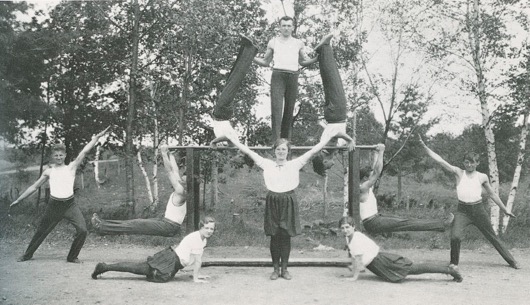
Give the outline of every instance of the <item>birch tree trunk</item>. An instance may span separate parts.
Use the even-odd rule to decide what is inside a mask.
[[[218,183],[218,152],[213,152],[212,157],[212,164],[211,173],[212,177],[211,188],[211,193],[210,210],[214,210],[219,198]]]
[[[138,0],[134,0],[133,4],[134,10],[134,14],[133,29],[131,34],[132,42],[131,67],[128,92],[128,108],[126,124],[126,153],[125,162],[127,203],[131,208],[130,213],[132,216],[136,216],[136,208],[134,186],[134,161],[133,126],[135,122],[136,112],[135,106],[136,96],[136,86],[138,74],[138,60],[139,38],[140,9],[139,7]]]
[[[137,153],[137,162],[140,169],[144,178],[148,194],[149,199],[151,204],[153,203],[153,195],[149,178],[144,166],[141,153],[141,152],[140,148]]]
[[[158,208],[159,200],[158,177],[158,158],[159,134],[158,109],[156,101],[156,95],[157,87],[155,83],[151,83],[151,97],[152,105],[154,113],[154,129],[153,140],[154,138],[153,145],[153,173],[152,177],[153,181],[152,180],[153,186],[153,198],[151,208],[151,212],[155,212]]]
[[[529,132],[530,121],[529,117],[530,109],[530,105],[526,110],[524,114],[523,126],[521,132],[519,142],[519,151],[515,170],[509,194],[506,204],[508,211],[512,211],[514,207],[513,205],[517,191],[518,186],[523,162],[524,162],[526,144],[526,140]],[[501,233],[505,233],[509,223],[510,217],[505,215],[503,218]]]
[[[94,163],[94,174],[95,180],[97,184],[98,190],[101,186],[101,184],[102,184],[106,181],[102,181],[99,177],[99,158],[101,151],[101,145],[97,145],[96,148],[95,158]]]
[[[477,92],[481,107],[482,123],[487,144],[487,155],[488,161],[490,182],[494,192],[498,194],[499,190],[499,176],[497,164],[497,158],[495,150],[495,140],[488,103],[485,80],[481,58],[480,27],[480,4],[479,0],[473,0],[472,10],[468,17],[471,17],[468,23],[470,27],[469,30],[469,43],[473,60],[474,68],[477,79]],[[491,223],[495,232],[498,233],[500,220],[500,208],[490,198],[489,200]]]

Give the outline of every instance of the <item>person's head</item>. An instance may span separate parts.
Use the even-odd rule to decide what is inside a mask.
[[[334,163],[332,158],[333,158],[332,154],[326,154],[322,152],[316,154],[312,160],[313,171],[319,175],[324,176],[326,175],[326,171],[332,167],[333,167]]]
[[[472,152],[468,152],[464,154],[463,160],[463,164],[466,171],[471,172],[475,171],[477,167],[479,164],[479,155],[476,153]]]
[[[359,174],[359,178],[361,183],[367,180],[370,176],[373,171],[372,167],[370,166],[364,166],[364,167],[360,169]]]
[[[199,230],[200,233],[203,238],[208,238],[212,236],[215,230],[215,221],[214,217],[206,216],[200,220],[199,225],[200,229]]]
[[[283,16],[279,21],[280,31],[281,35],[285,37],[289,37],[293,35],[292,34],[295,28],[295,23],[293,18],[289,16]]]
[[[355,228],[353,218],[350,216],[343,216],[339,221],[339,229],[340,227],[342,233],[346,236],[350,236],[353,235]]]
[[[61,143],[57,143],[52,146],[51,153],[51,157],[54,163],[58,165],[59,165],[63,164],[66,157],[66,149],[65,145]]]
[[[277,160],[286,160],[288,155],[289,154],[291,149],[291,145],[289,140],[284,138],[281,138],[276,140],[272,147],[275,156]]]

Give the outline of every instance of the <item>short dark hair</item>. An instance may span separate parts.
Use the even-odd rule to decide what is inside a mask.
[[[210,223],[214,223],[216,222],[214,218],[210,216],[206,216],[200,220],[199,225],[200,228],[204,227],[206,224]]]
[[[346,224],[350,224],[348,225],[354,226],[354,221],[352,217],[350,216],[344,216],[342,217],[341,217],[338,223],[339,225],[339,229],[342,225]]]
[[[62,143],[57,143],[52,146],[51,151],[53,152],[57,151],[66,152],[66,146]]]
[[[361,168],[359,172],[359,179],[362,180],[366,177],[369,177],[371,172],[373,171],[372,167],[370,166],[366,166],[362,168]]]
[[[293,17],[289,16],[284,16],[280,18],[278,22],[280,25],[282,21],[292,21],[293,23],[293,25],[295,25],[295,21]]]
[[[466,152],[463,157],[463,161],[467,161],[478,162],[480,157],[478,153],[472,152]]]

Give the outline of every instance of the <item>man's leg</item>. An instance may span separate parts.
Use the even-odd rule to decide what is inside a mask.
[[[441,232],[445,231],[444,221],[440,220],[408,219],[390,216],[379,216],[379,215],[363,223],[364,228],[369,232],[372,233],[397,232],[402,231],[437,231]]]
[[[471,219],[468,215],[467,207],[459,205],[458,210],[455,214],[455,216],[452,227],[451,231],[451,235],[450,248],[451,246],[450,255],[450,264],[458,266],[459,262],[460,249],[461,241],[464,235],[464,230],[468,225],[472,223]]]
[[[56,206],[53,200],[50,200],[43,217],[38,227],[23,256],[21,256],[17,261],[23,261],[31,259],[34,253],[38,248],[47,236],[60,221],[64,214],[64,209],[60,206]]]
[[[324,109],[324,117],[327,123],[337,123],[346,121],[347,115],[346,98],[342,82],[336,61],[333,54],[333,51],[329,43],[332,37],[331,35],[327,35],[315,50],[319,55],[319,65],[324,91],[325,100]]]
[[[273,71],[271,78],[271,118],[272,136],[271,143],[274,143],[277,139],[281,137],[281,128],[283,112],[284,98],[285,93],[286,89],[285,74],[287,74],[283,72]]]
[[[221,121],[233,119],[233,110],[232,103],[248,71],[253,59],[259,50],[248,37],[241,36],[240,48],[235,62],[232,68],[225,86],[220,95],[214,107],[213,118]]]
[[[505,260],[510,266],[516,269],[519,268],[518,264],[514,258],[504,244],[494,232],[488,215],[483,205],[477,205],[474,210],[473,216],[472,220],[474,225],[479,229],[486,238],[495,248],[498,252]]]
[[[284,103],[282,120],[281,125],[281,133],[280,131],[281,138],[291,139],[292,133],[294,106],[295,108],[296,101],[298,94],[298,73],[286,73],[286,84],[284,96]]]
[[[88,232],[85,220],[77,204],[75,203],[64,213],[64,218],[70,222],[75,228],[76,232],[71,248],[67,257],[67,262],[79,262],[78,256],[83,246],[87,236]]]
[[[101,220],[99,227],[96,232],[101,235],[133,234],[142,235],[150,235],[170,237],[175,236],[175,228],[176,224],[174,225],[161,219],[155,218],[150,219],[142,219],[120,220]]]

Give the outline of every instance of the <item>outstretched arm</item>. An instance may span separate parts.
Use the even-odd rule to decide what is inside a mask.
[[[253,151],[248,147],[240,142],[237,136],[230,134],[232,135],[227,135],[227,139],[236,147],[242,152],[250,157],[255,163],[259,164],[262,159],[262,157],[258,154]]]
[[[511,217],[515,217],[515,215],[510,211],[508,211],[506,207],[498,195],[494,191],[491,185],[487,176],[487,175],[483,174],[483,178],[480,180],[484,180],[482,184],[483,186],[486,190],[491,199],[496,203],[505,214]]]
[[[109,130],[110,126],[104,129],[104,130],[97,134],[92,136],[92,140],[86,145],[85,146],[76,158],[70,165],[76,168],[80,165],[83,160],[88,152],[93,148],[99,139],[100,138]]]
[[[176,193],[184,193],[184,188],[180,182],[181,178],[179,174],[179,170],[178,165],[173,155],[169,153],[169,151],[166,145],[160,146],[160,150],[162,157],[165,169],[168,175],[170,181]]]
[[[344,139],[345,140],[349,143],[348,144],[347,146],[349,151],[351,151],[355,150],[355,146],[356,144],[354,140],[347,134],[341,131],[340,132],[339,131],[335,137]]]
[[[18,203],[28,197],[47,181],[49,180],[49,173],[50,169],[46,169],[38,180],[24,191],[15,201],[10,204],[9,209],[14,206],[18,204]]]
[[[427,147],[426,145],[421,138],[420,136],[419,139],[421,145],[422,145],[428,155],[436,162],[440,165],[446,170],[456,175],[460,172],[460,168],[457,167],[450,164],[446,161],[440,156],[436,153]]]
[[[368,180],[361,184],[361,188],[366,189],[367,189],[373,186],[379,178],[382,172],[383,167],[384,163],[384,157],[385,145],[383,144],[378,144],[374,153],[374,159],[372,167],[372,171],[368,179]]]

